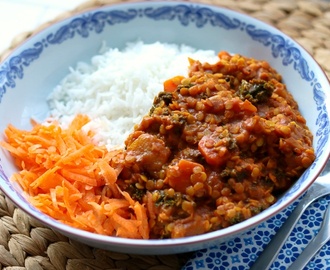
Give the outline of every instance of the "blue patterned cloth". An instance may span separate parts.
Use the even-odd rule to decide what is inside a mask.
[[[269,220],[261,224],[253,230],[246,233],[241,237],[203,250],[197,251],[184,267],[183,270],[200,270],[204,269],[225,270],[247,270],[253,263],[256,259],[258,255],[269,242],[272,237],[285,221],[296,205],[295,203]],[[271,267],[271,270],[285,270],[299,255],[317,233],[321,225],[325,210],[330,202],[330,195],[313,203],[304,213],[291,233],[288,239]],[[325,270],[330,269],[330,242],[328,242],[309,263],[305,269],[316,270]]]

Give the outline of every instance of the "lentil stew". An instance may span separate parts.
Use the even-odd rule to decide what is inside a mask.
[[[164,83],[164,91],[157,96],[149,113],[127,138],[123,169],[118,177],[117,183],[121,190],[127,191],[133,198],[146,206],[149,219],[150,238],[176,238],[200,234],[224,228],[252,217],[275,203],[277,197],[290,187],[311,164],[315,158],[312,142],[313,137],[298,109],[298,105],[288,91],[279,74],[266,62],[220,51],[218,63],[213,64],[203,63],[190,59],[189,77],[178,76]]]

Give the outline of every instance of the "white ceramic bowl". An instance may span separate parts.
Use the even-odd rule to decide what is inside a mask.
[[[227,240],[252,229],[288,206],[305,192],[321,171],[330,153],[329,126],[329,101],[330,89],[329,82],[320,67],[304,49],[287,36],[270,26],[248,16],[217,7],[185,2],[143,2],[108,6],[79,14],[54,24],[31,37],[13,51],[0,65],[0,134],[3,141],[3,131],[9,123],[21,128],[30,128],[30,116],[36,116],[40,119],[45,118],[48,112],[46,97],[67,73],[69,66],[74,66],[79,61],[87,61],[98,52],[101,42],[106,41],[109,46],[122,48],[127,42],[140,39],[147,43],[158,41],[179,44],[183,43],[200,49],[225,50],[247,56],[266,60],[283,75],[284,82],[297,101],[310,129],[314,136],[314,145],[317,157],[315,161],[289,191],[280,198],[276,204],[254,217],[225,229],[201,235],[178,239],[156,240],[135,240],[103,236],[79,230],[65,225],[46,216],[30,205],[22,194],[20,187],[8,180],[16,169],[9,154],[1,149],[0,154],[0,181],[3,192],[21,209],[50,227],[72,238],[96,247],[127,253],[150,254],[160,254],[186,252],[207,247]]]

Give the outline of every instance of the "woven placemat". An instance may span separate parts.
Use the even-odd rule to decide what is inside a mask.
[[[180,269],[189,258],[191,254],[148,256],[118,253],[90,247],[72,240],[44,226],[14,206],[12,202],[0,191],[0,269],[20,270],[27,269],[32,270],[45,269],[49,270],[76,269],[153,269],[161,270]],[[196,1],[225,7],[251,15],[278,28],[296,40],[310,52],[324,69],[330,79],[330,1],[314,0],[304,1],[292,0],[196,0]],[[9,48],[0,55],[0,61],[19,44],[34,33],[54,22],[81,11],[91,8],[121,2],[129,2],[135,0],[93,0],[88,1],[69,12],[64,13],[60,16],[32,31],[23,33],[15,38]]]

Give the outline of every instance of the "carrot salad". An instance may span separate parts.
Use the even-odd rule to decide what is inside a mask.
[[[13,175],[13,180],[18,182],[29,195],[30,202],[38,209],[52,217],[74,227],[101,234],[132,238],[145,239],[150,238],[145,206],[132,199],[128,192],[119,190],[116,184],[117,177],[123,168],[117,160],[122,155],[121,151],[114,151],[108,152],[105,147],[96,146],[92,141],[92,134],[86,134],[80,129],[90,121],[87,116],[77,115],[67,129],[62,129],[58,124],[54,123],[47,125],[36,124],[31,131],[20,130],[10,125],[5,131],[7,142],[1,142],[1,146],[11,152],[20,171]]]

